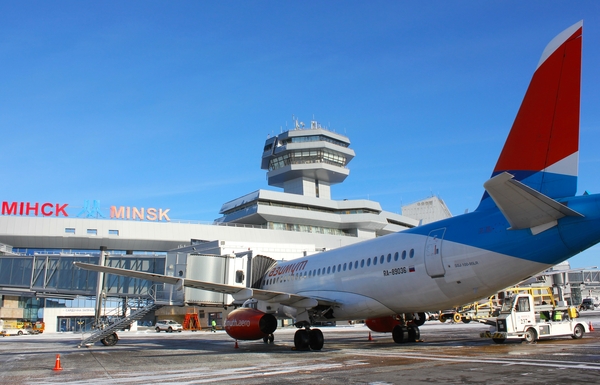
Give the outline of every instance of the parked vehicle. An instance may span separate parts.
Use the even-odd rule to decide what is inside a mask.
[[[171,333],[171,332],[176,331],[180,332],[183,330],[183,326],[180,324],[172,320],[161,320],[156,322],[155,330],[158,332],[163,331]]]
[[[582,310],[594,310],[595,308],[595,306],[592,299],[590,298],[586,298],[585,300],[584,298],[579,308],[580,312]]]
[[[543,338],[566,336],[570,336],[574,339],[579,339],[590,330],[587,323],[579,320],[577,310],[573,307],[548,305],[544,303],[536,305],[532,294],[519,294],[509,301],[505,301],[499,315],[496,320],[495,330],[481,333],[480,336],[484,338],[492,338],[495,343],[502,343],[508,339],[521,339],[531,343]]]

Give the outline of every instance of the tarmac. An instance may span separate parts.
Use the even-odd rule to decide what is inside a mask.
[[[322,351],[294,351],[293,346],[293,327],[276,330],[274,344],[265,344],[261,341],[241,341],[237,344],[222,331],[211,333],[207,331],[172,333],[157,333],[152,330],[119,333],[120,340],[116,346],[108,347],[98,343],[90,347],[77,348],[82,338],[82,334],[66,333],[0,337],[0,384],[7,384],[199,384],[207,383],[230,384],[429,384],[433,383],[456,384],[579,384],[600,383],[600,330],[588,333],[580,341],[565,337],[528,344],[520,341],[497,344],[479,337],[480,332],[488,330],[489,326],[477,323],[454,324],[431,321],[421,327],[421,343],[394,344],[390,333],[372,333],[363,325],[341,325],[321,328],[325,337],[325,345]],[[600,326],[600,311],[581,312],[582,321]],[[56,370],[58,354],[61,370]]]

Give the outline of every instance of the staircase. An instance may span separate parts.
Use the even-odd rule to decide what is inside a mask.
[[[110,346],[117,344],[118,338],[115,333],[117,331],[125,328],[135,321],[139,320],[151,311],[159,308],[162,306],[152,303],[139,309],[111,324],[94,332],[87,338],[81,341],[81,343],[77,346],[80,348],[84,346],[88,347],[99,341],[103,340],[103,345]]]

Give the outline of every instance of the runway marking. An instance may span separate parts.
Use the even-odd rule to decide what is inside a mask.
[[[510,366],[517,365],[547,367],[562,369],[575,369],[600,370],[600,363],[585,363],[573,361],[554,361],[550,362],[546,360],[535,360],[529,359],[525,360],[519,359],[493,358],[472,358],[443,355],[436,355],[400,352],[378,352],[377,357],[393,357],[419,360],[440,361],[481,364],[497,364]],[[345,351],[345,353],[355,356],[365,356],[372,357],[372,354],[359,350]]]

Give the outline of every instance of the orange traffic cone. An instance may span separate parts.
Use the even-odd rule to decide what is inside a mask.
[[[54,366],[53,370],[56,371],[62,370],[60,359],[60,354],[58,354],[56,355],[55,368]]]
[[[235,346],[234,347],[235,349],[239,348],[237,338],[235,341]]]
[[[589,324],[589,328],[590,332],[593,332],[594,330],[594,328],[591,322]]]
[[[368,341],[373,341],[373,339],[371,333],[372,332],[369,332]]]

